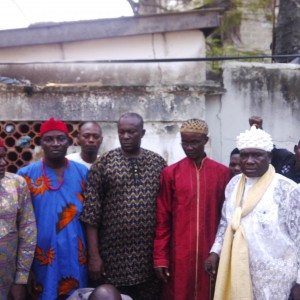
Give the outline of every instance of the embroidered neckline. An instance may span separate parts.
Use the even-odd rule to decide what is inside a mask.
[[[49,185],[48,184],[48,179],[46,175],[44,160],[43,158],[42,163],[42,175],[44,179],[44,182],[45,184],[48,189],[49,190],[54,191],[59,190],[62,185],[63,185],[64,181],[64,175],[63,173],[63,178],[62,180],[57,187],[53,187],[53,188]],[[65,158],[66,162],[66,167],[68,167],[69,163],[68,159]]]

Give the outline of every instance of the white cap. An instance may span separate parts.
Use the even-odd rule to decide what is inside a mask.
[[[237,135],[236,144],[238,149],[241,150],[247,148],[254,148],[262,150],[269,152],[271,152],[273,148],[273,142],[271,137],[268,133],[263,130],[259,129],[257,129],[255,125],[253,125],[250,130],[246,130],[243,134],[242,132],[238,137]]]

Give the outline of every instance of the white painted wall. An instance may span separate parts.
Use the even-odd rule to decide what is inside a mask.
[[[0,62],[55,62],[107,60],[129,59],[127,60],[142,59],[169,58],[184,58],[205,57],[205,38],[203,34],[200,30],[192,30],[176,32],[151,34],[96,40],[81,41],[69,43],[30,46],[26,47],[0,48]],[[94,71],[98,73],[98,77],[94,75],[89,81],[85,74],[86,71],[92,71],[89,66],[83,65],[78,72],[78,76],[74,78],[74,82],[87,82],[96,81],[104,84],[119,85],[152,85],[185,84],[183,83],[196,84],[205,80],[205,62],[175,62],[173,63],[105,64],[93,65]],[[56,80],[59,80],[59,75],[57,75]],[[62,77],[60,82],[64,82]]]
[[[230,151],[235,147],[235,141],[236,137],[239,133],[249,129],[248,118],[253,115],[257,115],[263,117],[263,129],[270,133],[277,148],[285,148],[292,152],[295,144],[297,144],[300,138],[300,66],[293,64],[276,64],[248,63],[230,62],[223,65],[224,71],[223,76],[224,86],[227,91],[223,96],[220,102],[216,100],[205,108],[211,112],[206,114],[209,125],[216,121],[220,129],[216,134],[219,139],[212,145],[214,158],[228,165]]]

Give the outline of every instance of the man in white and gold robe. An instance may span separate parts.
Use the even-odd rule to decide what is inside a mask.
[[[205,268],[214,277],[219,263],[214,299],[221,300],[253,299],[258,300],[287,300],[291,294],[294,300],[300,300],[300,195],[300,190],[294,182],[276,173],[271,164],[271,152],[273,145],[270,135],[260,129],[253,127],[237,137],[237,146],[240,151],[240,157],[242,174],[235,176],[227,185],[225,194],[226,198],[222,211],[222,217],[215,240],[209,256],[205,263]]]

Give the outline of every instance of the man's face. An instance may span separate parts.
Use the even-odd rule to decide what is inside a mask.
[[[246,148],[248,149],[244,149],[240,150],[240,160],[241,170],[243,174],[244,174],[248,177],[261,177],[268,169],[269,165],[271,161],[271,153],[263,150],[252,148]]]
[[[145,130],[143,129],[139,119],[135,117],[132,117],[128,116],[130,117],[121,118],[118,123],[118,134],[121,147],[124,152],[128,154],[136,154],[140,151],[141,140],[145,134]]]
[[[88,154],[86,155],[93,154],[97,154],[100,147],[103,139],[102,136],[102,132],[101,130],[96,124],[92,123],[85,123],[80,129],[79,135],[78,138],[78,142],[81,147],[82,152]]]
[[[41,141],[41,146],[44,152],[45,158],[49,159],[50,160],[61,159],[65,157],[69,145],[69,141],[67,135],[63,132],[55,130],[46,133],[42,136]]]
[[[0,179],[4,178],[5,174],[6,166],[7,166],[6,155],[6,149],[4,147],[0,147]]]
[[[240,154],[234,154],[232,155],[231,155],[230,159],[229,168],[231,172],[232,176],[233,176],[237,175],[241,173],[240,160]]]
[[[208,137],[204,134],[188,132],[182,132],[181,135],[181,144],[184,151],[187,157],[197,162],[200,158],[201,160],[205,154],[204,151],[205,144],[207,143],[208,139]]]

